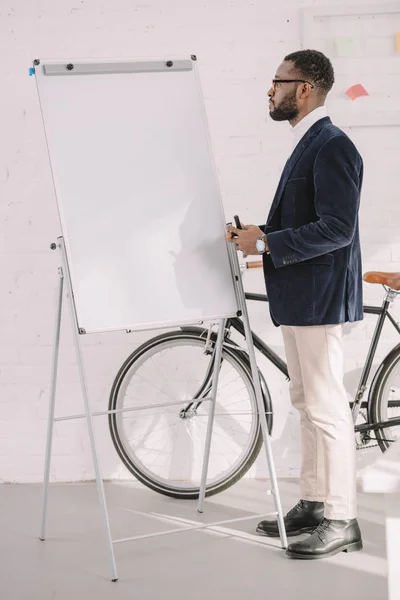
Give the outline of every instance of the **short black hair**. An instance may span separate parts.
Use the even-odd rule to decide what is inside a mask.
[[[334,83],[334,70],[331,61],[321,51],[309,50],[301,50],[287,55],[283,60],[293,62],[295,68],[300,76],[315,85],[316,89],[321,95],[326,96],[331,89]]]

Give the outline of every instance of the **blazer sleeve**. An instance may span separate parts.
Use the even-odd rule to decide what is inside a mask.
[[[290,228],[268,234],[267,239],[270,252],[273,263],[276,268],[303,261],[337,250],[350,244],[353,238],[357,222],[360,197],[360,176],[362,168],[362,159],[353,143],[345,136],[339,135],[331,138],[325,142],[319,151],[315,160],[313,172],[314,182],[314,203],[318,221],[307,224],[296,229]]]

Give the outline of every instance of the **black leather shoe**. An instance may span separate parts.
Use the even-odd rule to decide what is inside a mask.
[[[292,558],[301,559],[317,559],[332,556],[341,552],[349,552],[361,550],[363,546],[360,528],[356,519],[346,520],[336,520],[324,519],[314,532],[306,540],[290,544],[287,549],[286,555]]]
[[[300,500],[297,505],[290,510],[284,518],[285,527],[287,536],[293,536],[314,531],[316,527],[320,524],[324,516],[324,503],[304,500]],[[256,530],[259,533],[272,537],[279,537],[279,531],[277,521],[268,521],[266,520],[259,523]]]

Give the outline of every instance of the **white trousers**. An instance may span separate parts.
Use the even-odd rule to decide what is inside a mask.
[[[281,326],[283,335],[290,380],[290,396],[292,404],[300,413],[302,458],[301,475],[301,499],[325,502],[325,518],[341,520],[355,518],[357,509],[356,490],[356,453],[352,416],[343,380],[344,374],[344,362],[342,332],[342,325],[329,325],[325,326]]]

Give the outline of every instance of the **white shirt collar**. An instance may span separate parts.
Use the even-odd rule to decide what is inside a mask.
[[[324,105],[315,109],[309,113],[298,123],[292,128],[293,140],[293,149],[295,148],[301,139],[304,135],[309,129],[313,125],[319,120],[327,116],[327,109]]]

